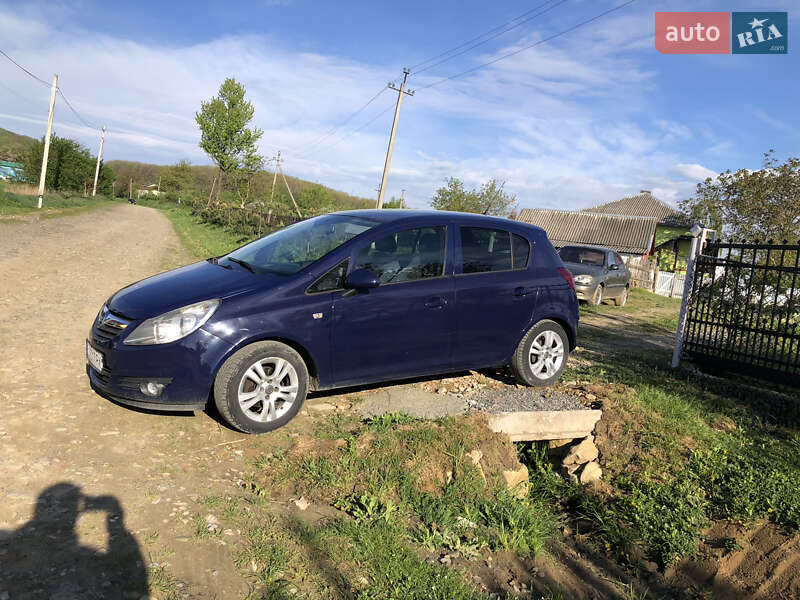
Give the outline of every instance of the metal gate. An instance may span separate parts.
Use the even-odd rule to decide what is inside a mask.
[[[795,386],[800,385],[800,244],[720,243],[709,243],[696,259],[682,345],[682,355],[698,363],[707,363],[724,370],[730,370]]]

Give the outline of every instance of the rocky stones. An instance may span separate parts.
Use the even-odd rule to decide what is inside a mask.
[[[562,469],[564,476],[574,483],[580,483],[585,485],[598,483],[602,476],[602,470],[597,460],[599,456],[599,452],[594,442],[594,437],[591,435],[582,440],[577,444],[571,447],[562,461]]]
[[[581,484],[585,485],[594,483],[600,480],[602,475],[602,470],[597,462],[590,462],[585,465],[581,471],[579,479]]]
[[[594,442],[594,436],[590,435],[584,439],[578,444],[570,449],[563,460],[562,464],[566,466],[575,464],[582,465],[595,460],[599,457],[599,452]]]
[[[528,492],[528,478],[529,474],[526,466],[520,465],[519,469],[513,470],[504,470],[502,474],[508,488],[512,493],[515,496],[520,499],[526,497]]]

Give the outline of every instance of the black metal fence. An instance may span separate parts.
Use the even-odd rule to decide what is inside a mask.
[[[746,243],[718,243],[709,243],[696,261],[682,350],[683,355],[697,363],[706,363],[719,368],[800,387],[800,244]]]

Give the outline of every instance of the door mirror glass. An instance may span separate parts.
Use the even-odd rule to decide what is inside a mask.
[[[619,265],[617,264],[611,264],[610,266],[609,264],[609,269],[614,271],[619,270]]]
[[[380,284],[378,277],[373,271],[365,268],[357,269],[350,273],[345,282],[345,287],[350,289],[359,290],[365,290],[373,288],[377,288]]]

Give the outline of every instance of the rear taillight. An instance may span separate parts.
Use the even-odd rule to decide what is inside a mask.
[[[574,293],[576,291],[574,282],[573,277],[570,271],[563,267],[558,267],[558,271],[566,281],[573,290]]]

